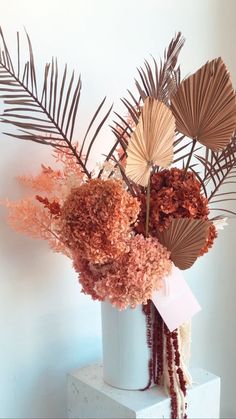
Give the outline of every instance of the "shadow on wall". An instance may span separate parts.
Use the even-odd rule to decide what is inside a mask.
[[[215,257],[215,263],[217,270],[216,278],[220,285],[219,292],[214,296],[214,288],[212,291],[212,299],[216,307],[216,316],[212,321],[215,332],[215,350],[218,355],[211,357],[209,354],[209,365],[214,364],[216,371],[222,378],[221,407],[221,417],[226,418],[236,418],[235,391],[235,387],[236,365],[235,361],[236,345],[236,329],[233,324],[235,317],[235,308],[236,286],[235,276],[236,268],[236,219],[228,221],[229,225],[224,232],[221,232],[222,238],[219,244],[216,248]],[[236,8],[236,4],[235,0],[229,0],[225,1],[217,0],[215,3],[215,20],[216,54],[222,57],[226,63],[231,74],[233,83],[236,89],[236,52],[235,48],[236,38],[235,24]],[[227,207],[235,211],[236,207],[236,201]],[[232,190],[236,190],[234,185],[229,185]],[[214,351],[213,346],[211,351]]]
[[[235,24],[236,8],[236,4],[235,0],[228,0],[224,2],[220,0],[215,0],[215,36],[216,54],[222,57],[228,66],[231,74],[234,86],[236,86],[236,54],[235,47],[236,39]],[[219,32],[219,28],[221,29]]]
[[[64,418],[68,416],[66,411],[67,401],[66,394],[67,372],[75,367],[79,367],[97,361],[97,350],[95,354],[93,349],[98,347],[98,338],[80,337],[76,339],[73,335],[69,341],[69,335],[61,341],[55,341],[50,344],[50,340],[45,336],[44,350],[39,351],[39,348],[35,348],[34,353],[38,355],[34,357],[38,365],[34,375],[31,370],[35,370],[35,366],[23,361],[21,371],[19,370],[22,378],[15,384],[23,386],[23,392],[21,392],[21,397],[16,399],[16,404],[13,409],[17,411],[18,417],[31,418],[51,418],[55,417],[60,418]],[[81,357],[85,344],[88,349],[86,356],[81,364],[77,362]]]
[[[87,297],[80,294],[80,287],[71,267],[71,261],[62,256],[51,253],[45,243],[19,235],[10,230],[2,216],[5,211],[1,207],[1,242],[0,246],[1,267],[0,290],[1,311],[0,322],[2,343],[0,349],[0,418],[7,418],[17,417],[22,418],[47,418],[52,417],[63,418],[67,417],[66,406],[66,374],[71,370],[99,360],[101,356],[100,323],[100,314],[99,305],[90,301]],[[89,310],[89,319],[85,314]]]

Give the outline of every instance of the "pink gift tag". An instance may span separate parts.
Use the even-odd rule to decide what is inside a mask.
[[[172,331],[191,319],[195,314],[201,310],[201,308],[198,302],[184,279],[182,274],[180,270],[173,265],[172,273],[164,279],[164,287],[160,291],[156,291],[153,293],[152,300],[153,302],[170,331]]]

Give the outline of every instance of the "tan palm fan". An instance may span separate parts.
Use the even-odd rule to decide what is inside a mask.
[[[171,223],[168,229],[157,233],[158,240],[171,252],[171,259],[175,265],[179,268],[183,270],[190,268],[199,256],[201,250],[205,244],[206,240],[208,236],[208,231],[210,224],[210,222],[202,220],[196,220],[185,218],[181,218],[179,219],[174,219]]]
[[[129,177],[135,182],[143,186],[147,186],[151,171],[153,166],[157,165],[165,168],[172,162],[173,154],[173,145],[175,133],[175,121],[171,111],[169,109],[165,104],[152,98],[148,97],[144,102],[144,104],[139,121],[134,132],[132,134],[127,149],[127,154],[126,175]]]
[[[209,148],[215,151],[226,147],[230,140],[236,128],[236,102],[235,93],[230,78],[230,76],[224,63],[220,57],[210,62],[208,62],[195,73],[182,82],[172,100],[171,109],[176,119],[176,127],[178,131],[193,139],[198,141]]]

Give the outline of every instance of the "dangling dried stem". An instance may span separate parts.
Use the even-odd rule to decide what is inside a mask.
[[[171,332],[168,330],[166,325],[164,325],[164,330],[166,337],[166,348],[167,354],[166,352],[168,369],[169,381],[169,389],[171,400],[171,419],[177,419],[178,417],[178,409],[177,396],[174,383],[174,379],[173,360],[173,354],[171,336]]]
[[[145,314],[146,318],[146,325],[147,343],[148,347],[151,353],[152,347],[152,311],[151,306],[152,308],[152,304],[151,300],[148,300],[147,304],[143,304],[142,307],[143,313]],[[140,390],[144,391],[151,387],[153,376],[153,361],[152,356],[151,356],[148,363],[149,379],[146,387]]]
[[[163,362],[164,352],[163,331],[164,323],[159,313],[155,307],[154,305],[155,310],[154,313],[154,317],[156,320],[156,327],[154,323],[154,334],[156,335],[157,347],[156,353],[157,363],[157,367],[155,377],[155,381],[154,379],[155,384],[161,384],[162,379],[163,375],[163,370],[164,364]]]
[[[170,332],[164,323],[164,333],[166,341],[166,352],[168,371],[168,381],[169,391],[171,399],[171,419],[179,419],[180,416],[184,419],[187,419],[186,408],[187,408],[187,404],[185,400],[187,388],[183,370],[181,367],[181,356],[179,348],[179,333],[177,329],[172,332]]]
[[[145,237],[148,237],[149,223],[150,207],[150,176],[149,178],[147,187],[146,200],[146,216],[145,233]]]

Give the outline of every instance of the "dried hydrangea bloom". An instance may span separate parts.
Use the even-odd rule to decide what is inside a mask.
[[[207,220],[209,213],[208,200],[201,192],[201,185],[194,173],[189,171],[186,174],[184,169],[173,168],[169,169],[166,169],[152,175],[151,180],[150,215],[149,231],[154,238],[157,230],[163,231],[168,228],[173,218],[187,218]],[[139,220],[136,229],[138,233],[144,233],[145,229],[146,211],[146,195],[140,195],[141,209],[139,216]],[[206,244],[202,250],[201,254],[205,253],[212,245],[213,241],[216,236],[216,230],[214,226],[212,226]]]
[[[100,297],[95,290],[95,284],[101,277],[101,275],[99,271],[101,265],[95,265],[94,269],[93,271],[93,266],[90,262],[85,259],[82,259],[80,254],[78,252],[74,251],[73,256],[73,265],[75,270],[79,275],[79,281],[82,286],[82,291],[83,293],[91,296],[93,300],[98,300],[103,302],[104,298]]]
[[[73,190],[66,200],[62,208],[61,215],[61,230],[60,235],[67,246],[72,249],[77,251],[81,257],[95,263],[103,263],[115,259],[125,252],[129,250],[127,242],[130,236],[131,226],[136,220],[139,212],[139,204],[136,198],[132,197],[123,187],[122,182],[112,179],[107,180],[97,179],[92,179]]]
[[[209,251],[210,248],[212,248],[214,241],[217,237],[218,235],[217,230],[214,224],[212,223],[209,228],[209,231],[208,236],[205,243],[204,247],[200,250],[200,255],[198,256],[202,256]]]
[[[162,287],[164,277],[171,273],[172,263],[170,259],[170,253],[155,238],[145,238],[141,235],[136,235],[130,239],[130,249],[128,253],[121,255],[121,257],[114,261],[103,265],[91,263],[81,259],[77,252],[74,256],[74,264],[75,268],[79,274],[79,280],[82,286],[82,291],[87,294],[91,295],[93,299],[105,300],[104,299],[110,300],[111,304],[123,310],[129,306],[133,308],[140,304],[146,304],[147,300],[151,299],[153,291]]]

